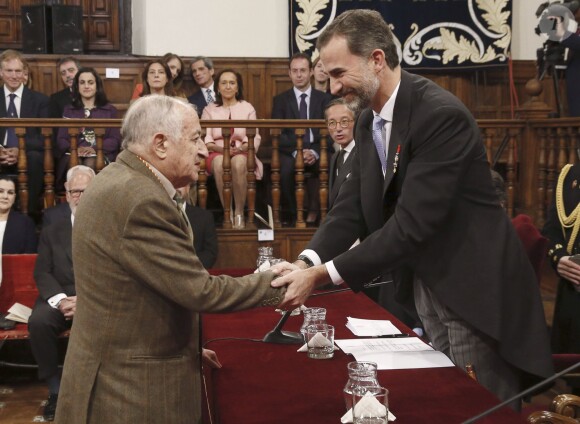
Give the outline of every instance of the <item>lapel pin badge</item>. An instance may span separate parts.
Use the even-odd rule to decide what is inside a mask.
[[[401,145],[399,144],[396,151],[393,166],[393,173],[394,175],[397,171],[398,164],[400,151]]]

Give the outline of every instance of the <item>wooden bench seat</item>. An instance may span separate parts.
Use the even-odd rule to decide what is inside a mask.
[[[32,308],[39,294],[36,285],[33,275],[37,254],[22,254],[20,255],[2,255],[2,282],[0,286],[0,313],[6,313],[11,306],[17,302]],[[27,324],[22,324],[18,323],[14,329],[10,330],[0,330],[0,351],[6,341],[29,339],[29,334]],[[249,274],[253,272],[253,269],[243,268],[235,268],[231,269],[209,269],[210,274],[215,275],[227,274],[235,277]],[[0,366],[23,366],[28,367],[36,365],[28,365],[9,363],[4,361],[0,361]],[[70,334],[70,330],[66,330],[59,336],[66,339]]]

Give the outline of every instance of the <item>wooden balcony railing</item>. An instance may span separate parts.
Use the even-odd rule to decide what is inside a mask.
[[[580,119],[565,118],[557,119],[478,120],[489,162],[497,163],[496,167],[505,175],[508,200],[508,214],[526,213],[534,218],[536,225],[542,226],[546,218],[546,211],[553,198],[553,189],[559,170],[567,163],[577,163],[580,135]],[[281,227],[280,202],[281,197],[279,143],[281,131],[286,128],[294,128],[297,136],[297,151],[301,153],[306,128],[321,128],[320,189],[321,220],[327,213],[329,159],[327,146],[332,142],[323,120],[256,120],[250,121],[224,120],[220,121],[201,121],[202,131],[211,127],[223,127],[225,146],[229,146],[230,128],[247,128],[249,151],[247,165],[247,228],[255,228],[254,214],[256,203],[256,188],[254,152],[254,140],[257,128],[261,133],[262,142],[258,156],[264,161],[270,163],[270,189],[275,227]],[[77,150],[77,139],[80,128],[87,125],[87,121],[82,119],[0,119],[0,127],[14,127],[19,140],[18,177],[21,210],[26,212],[28,203],[27,177],[24,133],[26,127],[40,127],[44,140],[44,192],[45,208],[55,204],[54,163],[52,148],[52,136],[54,127],[67,127],[71,136],[71,151],[70,166],[78,165]],[[304,220],[305,170],[302,154],[297,154],[295,165],[295,192],[297,204],[297,228],[307,227]],[[90,126],[95,128],[97,145],[97,173],[104,167],[103,138],[105,127],[121,127],[121,120],[90,119]],[[227,148],[224,152],[224,216],[228,218],[232,203],[231,154]],[[207,203],[207,176],[202,166],[198,183],[198,204],[204,208]],[[224,219],[223,228],[232,228],[229,219]]]

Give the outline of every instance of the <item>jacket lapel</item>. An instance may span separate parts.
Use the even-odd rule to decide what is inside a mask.
[[[287,101],[290,108],[291,114],[293,115],[294,119],[299,119],[299,112],[297,103],[293,88],[288,91],[287,92]]]

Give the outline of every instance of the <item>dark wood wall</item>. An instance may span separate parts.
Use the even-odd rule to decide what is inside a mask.
[[[443,74],[439,73],[422,73],[460,98],[478,119],[488,119],[511,118],[511,109],[509,92],[510,84],[507,67],[490,70]],[[256,107],[258,118],[270,118],[273,96],[291,87],[288,75],[287,60],[283,59],[241,58],[216,58],[214,62],[216,71],[226,68],[233,68],[241,73],[244,81],[244,92],[246,99]],[[128,106],[135,84],[141,81],[141,74],[144,64],[151,58],[126,55],[86,55],[78,57],[83,65],[94,67],[105,78],[105,68],[120,68],[120,79],[104,79],[107,94],[111,100],[121,111],[125,111]],[[55,66],[59,56],[54,55],[27,56],[32,72],[33,89],[49,94],[64,88]],[[521,104],[530,98],[524,91],[525,83],[535,76],[535,63],[531,61],[518,61],[513,63],[514,85]],[[554,95],[551,78],[543,81],[544,91],[540,98],[555,109]],[[189,67],[190,58],[185,57],[186,71],[184,86],[187,93],[193,93],[197,88],[191,78]],[[563,94],[565,82],[559,85]]]
[[[0,49],[20,49],[22,46],[21,5],[35,5],[52,4],[82,6],[83,18],[84,50],[88,53],[130,53],[130,21],[125,18],[130,15],[131,0],[56,0],[52,1],[40,0],[0,0]]]

